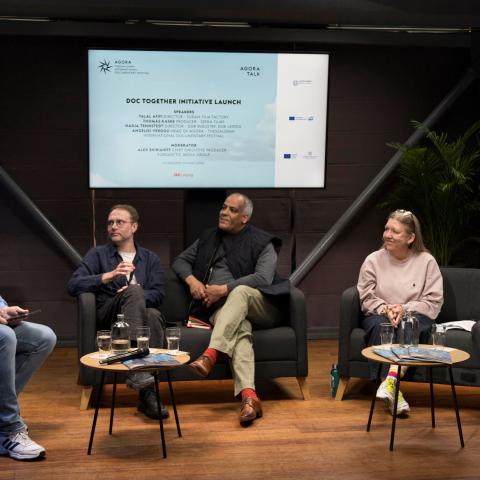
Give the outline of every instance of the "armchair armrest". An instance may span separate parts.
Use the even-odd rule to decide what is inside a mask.
[[[78,313],[77,317],[78,351],[79,358],[84,355],[97,349],[95,336],[96,334],[96,310],[95,295],[92,293],[82,293],[77,298],[77,307]]]
[[[359,328],[361,315],[359,294],[356,285],[347,289],[342,293],[340,309],[339,340],[338,365],[339,372],[341,377],[349,377],[348,369],[350,349],[350,343],[351,333],[355,328]]]
[[[297,351],[298,358],[297,359],[298,370],[297,375],[299,377],[306,377],[308,373],[307,334],[306,310],[305,299],[303,292],[297,288],[292,286],[290,294],[289,311],[289,325],[295,330]]]

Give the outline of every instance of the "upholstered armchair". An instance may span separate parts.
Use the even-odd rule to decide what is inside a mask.
[[[256,376],[258,383],[263,378],[296,377],[304,399],[309,399],[309,391],[307,383],[308,368],[307,347],[307,333],[305,303],[304,294],[296,288],[292,287],[283,325],[275,328],[254,331],[253,336]],[[202,329],[188,328],[182,325],[190,303],[187,289],[172,270],[166,269],[166,294],[161,310],[168,324],[181,324],[181,349],[190,353],[193,360],[207,348],[211,331]],[[96,331],[95,298],[90,292],[78,296],[78,353],[80,357],[97,349],[95,335]],[[87,409],[93,387],[100,382],[96,370],[79,365],[78,383],[82,386],[81,409]],[[220,359],[208,379],[220,379],[231,378],[230,368],[227,359]],[[171,371],[171,380],[200,380],[187,368],[179,368]],[[107,376],[106,382],[113,380]]]
[[[335,399],[341,400],[347,387],[348,381],[351,377],[369,378],[369,373],[367,361],[361,354],[362,349],[366,347],[364,340],[364,330],[360,327],[362,316],[357,288],[353,286],[343,292],[341,299],[339,334],[339,347],[338,366],[340,377],[340,382]],[[441,267],[444,284],[444,304],[436,322],[441,323],[459,320],[480,320],[480,269]],[[475,345],[472,339],[471,332],[460,330],[448,330],[446,336],[447,346],[464,350],[470,354],[470,359],[453,367],[453,374],[456,385],[471,386],[480,386],[480,345]],[[408,370],[405,381],[428,382],[426,368],[415,368]],[[433,379],[435,383],[450,384],[447,369],[433,369]]]

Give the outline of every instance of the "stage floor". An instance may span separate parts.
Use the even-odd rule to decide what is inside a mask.
[[[372,387],[362,380],[354,380],[342,402],[331,399],[329,381],[331,364],[336,362],[338,343],[334,340],[315,340],[309,342],[310,381],[311,400],[303,401],[296,379],[287,378],[257,383],[257,390],[263,401],[264,416],[248,428],[241,428],[237,419],[240,402],[232,397],[232,381],[210,381],[178,382],[174,384],[183,437],[178,439],[172,414],[165,424],[168,458],[162,459],[158,422],[147,418],[136,411],[136,393],[122,385],[118,387],[113,436],[108,436],[110,385],[106,390],[99,416],[92,455],[86,456],[94,409],[79,411],[81,388],[76,385],[77,371],[76,349],[58,347],[21,395],[21,411],[33,439],[47,448],[47,458],[39,462],[20,462],[0,456],[0,479],[151,479],[237,479],[348,479],[480,479],[480,388],[457,387],[465,444],[465,448],[460,450],[450,387],[436,386],[436,430],[430,427],[429,391],[426,385],[404,383],[402,389],[412,408],[410,418],[397,420],[395,451],[388,451],[391,417],[380,405],[376,408],[370,434],[365,431]],[[166,406],[170,407],[166,386],[161,384]]]

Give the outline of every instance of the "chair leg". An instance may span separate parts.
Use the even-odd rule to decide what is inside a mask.
[[[310,400],[310,391],[308,383],[307,377],[296,377],[304,400]]]
[[[93,386],[83,386],[82,389],[81,393],[80,406],[80,410],[87,410],[89,406],[90,401],[93,390]]]
[[[347,377],[342,377],[339,379],[339,383],[338,385],[336,394],[335,399],[339,401],[343,400],[343,397],[348,384],[349,378]]]

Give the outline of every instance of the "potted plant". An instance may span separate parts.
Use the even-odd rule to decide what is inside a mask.
[[[420,220],[425,243],[440,265],[451,265],[468,242],[480,242],[478,234],[480,213],[480,146],[478,140],[480,121],[476,121],[466,132],[454,139],[450,139],[447,133],[437,133],[418,122],[413,122],[415,128],[423,130],[427,136],[423,145],[412,147],[397,143],[387,144],[403,153],[397,173],[397,180],[392,191],[381,205],[382,207],[403,208],[413,211]]]

